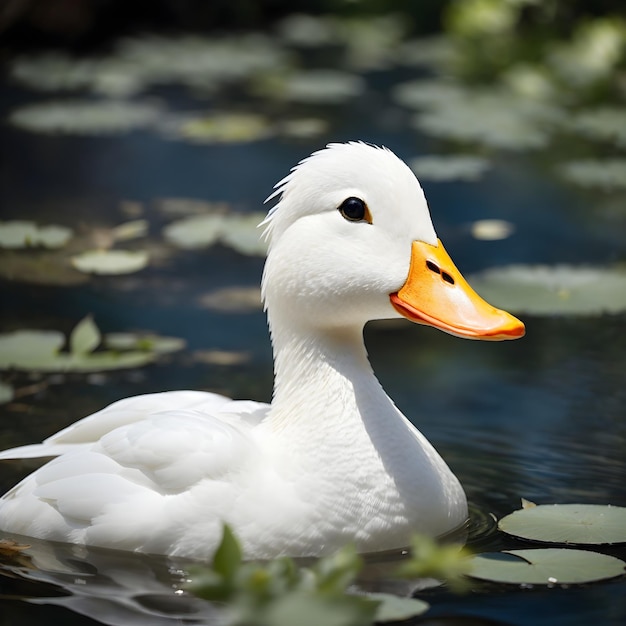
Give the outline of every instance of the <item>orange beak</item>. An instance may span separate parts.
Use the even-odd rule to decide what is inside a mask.
[[[491,306],[474,291],[460,273],[445,250],[440,240],[436,246],[418,241],[413,241],[409,273],[406,283],[399,291],[390,295],[391,302],[396,310],[403,316],[414,322],[431,326],[460,337],[485,340],[504,340],[520,338],[525,334],[524,324],[509,313]]]

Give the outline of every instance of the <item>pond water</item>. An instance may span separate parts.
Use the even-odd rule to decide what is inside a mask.
[[[222,245],[181,251],[164,241],[161,228],[175,219],[159,210],[163,199],[179,198],[228,203],[236,212],[258,212],[274,184],[300,159],[329,141],[360,139],[390,147],[404,159],[447,150],[449,146],[408,128],[409,116],[388,97],[392,86],[415,76],[411,70],[395,68],[366,74],[367,88],[358,98],[330,107],[298,104],[300,113],[325,119],[329,127],[312,138],[269,137],[241,143],[189,143],[172,139],[150,128],[109,135],[37,134],[4,124],[0,129],[4,158],[0,170],[3,219],[26,219],[69,226],[86,238],[136,217],[147,220],[152,263],[139,272],[58,284],[4,274],[0,330],[53,329],[67,333],[89,313],[103,333],[141,331],[185,339],[186,347],[139,368],[101,373],[5,373],[2,378],[16,389],[14,399],[0,407],[0,447],[35,442],[112,401],[134,394],[182,388],[214,390],[239,398],[270,399],[272,382],[270,346],[262,310],[253,304],[242,310],[219,310],[206,295],[227,287],[253,288],[259,283],[264,259]],[[365,331],[372,364],[388,394],[439,450],[463,483],[474,510],[469,545],[478,552],[529,545],[501,536],[489,520],[519,508],[522,497],[538,503],[573,502],[626,505],[626,385],[626,314],[546,315],[521,314],[528,328],[524,340],[502,344],[465,341],[407,323],[372,323]],[[626,259],[623,214],[593,210],[600,196],[565,185],[549,173],[547,154],[500,152],[479,181],[423,182],[438,234],[465,275],[509,264],[559,264],[605,266]],[[186,563],[35,543],[22,562],[7,562],[0,570],[0,602],[6,623],[129,624],[210,623],[209,605],[178,593]],[[626,622],[626,581],[620,580],[567,588],[521,588],[478,583],[464,596],[434,588],[421,594],[433,607],[418,623],[447,624],[618,624]],[[173,109],[228,108],[226,95],[196,96],[176,85],[154,89],[159,99]],[[470,224],[483,219],[504,219],[516,228],[505,240],[486,241],[472,237]],[[2,117],[20,105],[45,100],[45,96],[5,79]],[[3,492],[33,466],[18,462],[1,462],[0,485]],[[286,105],[271,112],[278,118],[294,112]],[[373,573],[374,586],[387,584],[382,572]],[[625,558],[623,548],[600,550]]]

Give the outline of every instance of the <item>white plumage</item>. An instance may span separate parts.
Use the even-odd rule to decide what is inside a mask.
[[[211,557],[225,521],[233,526],[249,558],[325,554],[352,540],[362,552],[403,547],[413,531],[439,535],[460,526],[468,516],[463,488],[434,449],[388,398],[370,369],[362,339],[362,326],[371,319],[403,316],[463,336],[503,339],[521,336],[524,327],[508,314],[491,308],[477,321],[475,313],[464,319],[465,298],[489,306],[462,285],[453,265],[434,272],[416,252],[424,247],[439,263],[443,258],[421,188],[409,168],[388,150],[359,143],[333,144],[302,161],[277,187],[278,202],[265,221],[270,246],[262,283],[275,357],[275,388],[272,404],[231,400],[212,393],[183,391],[144,395],[122,400],[72,425],[41,443],[3,452],[0,458],[56,457],[22,481],[0,500],[0,527],[5,535],[15,534],[134,551],[201,558]],[[367,208],[367,219],[347,219],[340,208],[346,198],[358,198]],[[422,287],[425,301],[436,303],[423,308],[419,302]],[[429,280],[444,296],[430,294]],[[417,296],[406,287],[418,280]],[[443,298],[445,315],[437,309]]]

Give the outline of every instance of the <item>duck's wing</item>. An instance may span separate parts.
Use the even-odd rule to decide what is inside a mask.
[[[120,400],[76,422],[48,438],[41,443],[18,447],[0,452],[0,459],[16,459],[54,457],[99,440],[103,436],[119,427],[144,420],[155,413],[164,411],[193,409],[208,415],[215,415],[230,404],[239,404],[229,398],[215,393],[184,390],[139,395]],[[261,403],[251,403],[257,405]]]
[[[202,507],[207,505],[218,520],[225,516],[234,499],[242,496],[237,476],[254,475],[259,453],[252,426],[242,419],[238,425],[194,409],[177,409],[155,413],[145,419],[114,428],[95,443],[83,445],[45,464],[6,494],[0,501],[0,525],[5,531],[66,542],[85,543],[122,549],[167,553],[172,551],[184,521],[204,519],[207,514]],[[210,494],[208,498],[194,498],[196,488]]]

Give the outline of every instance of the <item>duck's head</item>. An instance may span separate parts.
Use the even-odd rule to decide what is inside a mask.
[[[491,306],[473,291],[453,263],[436,235],[421,186],[408,166],[389,150],[361,143],[331,144],[302,161],[278,184],[270,199],[279,198],[265,221],[269,247],[263,282],[264,299],[271,318],[279,315],[293,324],[329,328],[362,325],[369,320],[402,316],[414,322],[431,326],[460,337],[495,340],[519,338],[524,334],[524,324],[508,313]]]

